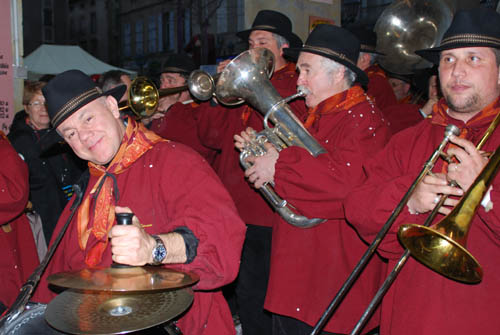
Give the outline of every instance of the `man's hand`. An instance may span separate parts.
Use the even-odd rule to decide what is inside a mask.
[[[159,100],[157,110],[162,112],[164,113],[174,104],[179,101],[180,94],[176,93],[177,94],[171,94],[163,97]]]
[[[236,134],[233,138],[235,142],[235,147],[242,151],[248,144],[249,143],[255,139],[255,135],[256,133],[254,129],[250,127],[249,126],[246,130],[242,131],[240,135]]]
[[[222,72],[227,65],[233,60],[230,59],[226,59],[228,60],[225,60],[221,62],[217,65],[216,73],[218,73]]]
[[[463,191],[457,187],[448,186],[448,181],[445,174],[436,174],[434,175],[429,175],[425,176],[415,189],[407,204],[408,210],[413,214],[425,213],[432,210],[439,201],[442,195],[454,195],[459,196],[463,195]],[[440,208],[439,213],[446,215],[451,211],[450,207],[454,207],[459,201],[455,199],[448,198]]]
[[[245,175],[251,183],[254,183],[254,187],[257,189],[261,188],[266,183],[274,182],[275,169],[275,165],[279,157],[279,153],[273,145],[267,142],[265,145],[267,152],[262,156],[252,156],[247,158],[247,160],[252,166],[245,171]]]
[[[114,262],[128,265],[141,266],[152,262],[152,250],[156,244],[154,238],[145,232],[138,219],[134,214],[132,225],[114,225],[110,231],[112,258]],[[117,207],[114,208],[116,213],[131,213],[132,211],[127,207]]]
[[[453,163],[448,165],[448,180],[454,180],[459,185],[462,190],[467,191],[489,160],[481,154],[470,141],[454,136],[449,139],[450,141],[459,147],[448,148],[447,155],[456,157],[459,163]]]

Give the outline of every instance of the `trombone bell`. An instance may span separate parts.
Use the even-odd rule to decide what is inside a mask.
[[[450,236],[461,235],[462,232],[458,231],[451,220],[444,219],[440,228],[436,227],[429,227],[413,224],[402,225],[398,233],[399,241],[409,250],[413,257],[433,270],[445,276],[458,281],[469,283],[477,283],[482,280],[483,272],[481,266],[465,247],[465,240],[462,244],[454,240]],[[437,230],[443,230],[442,234]]]
[[[475,214],[498,171],[500,166],[500,146],[495,151],[486,165],[452,212],[432,227],[428,227],[412,224],[401,225],[398,235],[400,241],[410,252],[413,257],[440,274],[455,280],[467,283],[477,283],[482,280],[483,272],[479,262],[466,250],[466,243],[471,223]]]

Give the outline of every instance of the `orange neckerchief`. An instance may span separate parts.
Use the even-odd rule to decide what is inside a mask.
[[[398,101],[396,102],[399,104],[404,104],[411,103],[411,102],[413,98],[414,97],[410,94],[408,94],[408,95],[404,97]]]
[[[500,112],[500,98],[497,98],[480,112],[467,122],[468,127],[474,126],[481,123],[484,119],[493,117]],[[447,111],[449,107],[448,106],[445,99],[441,98],[433,107],[432,119],[431,123],[443,126],[446,126],[448,123],[448,118]],[[462,138],[466,138],[468,132],[466,127],[461,129],[459,137]],[[446,172],[446,170],[448,163],[444,161],[442,172]],[[457,146],[450,142],[449,148],[455,147]],[[455,158],[452,159],[456,162]]]
[[[78,213],[78,217],[77,221],[79,245],[82,250],[85,250],[91,232],[98,241],[88,252],[84,260],[88,266],[95,266],[101,262],[103,252],[106,248],[108,241],[108,233],[112,226],[115,220],[114,203],[119,197],[118,190],[115,185],[116,181],[114,176],[123,172],[145,153],[152,148],[154,144],[165,140],[151,131],[146,129],[141,123],[128,118],[128,124],[120,147],[116,155],[107,167],[88,162],[90,174],[99,177],[93,188],[83,201]],[[95,198],[95,202],[92,214],[90,205],[91,198]],[[93,214],[93,223],[92,227],[88,229],[89,221]]]
[[[277,76],[282,74],[291,73],[295,74],[296,72],[296,67],[294,63],[289,62],[283,67],[274,73],[273,76]],[[245,127],[247,123],[252,110],[251,107],[246,104],[242,111],[241,118],[242,122]]]
[[[313,108],[308,110],[308,116],[304,124],[305,128],[309,129],[320,116],[320,115],[334,113],[351,108],[353,106],[363,101],[368,100],[362,88],[356,85],[323,101],[319,104]]]
[[[384,70],[383,70],[376,64],[374,64],[367,68],[365,72],[366,72],[367,76],[370,78],[375,75],[379,75],[385,78],[387,78],[387,76]]]

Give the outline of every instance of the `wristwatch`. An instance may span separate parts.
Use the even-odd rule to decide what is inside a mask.
[[[153,260],[152,265],[160,265],[167,255],[167,251],[164,244],[162,240],[159,236],[155,235],[150,235],[155,239],[156,243],[155,247],[152,250],[152,256]]]

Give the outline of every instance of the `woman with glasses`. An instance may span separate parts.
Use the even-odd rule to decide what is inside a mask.
[[[42,94],[41,89],[46,83],[39,81],[25,83],[23,98],[24,111],[17,113],[11,126],[8,137],[12,144],[23,160],[27,163],[29,170],[30,198],[33,210],[41,216],[43,231],[46,243],[50,241],[51,236],[60,214],[72,194],[71,185],[77,181],[85,167],[81,160],[75,156],[67,146],[60,144],[62,141],[51,127],[45,104],[45,99]]]

